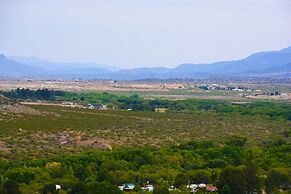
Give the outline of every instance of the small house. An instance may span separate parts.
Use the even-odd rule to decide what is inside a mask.
[[[206,191],[209,192],[217,192],[218,190],[218,188],[214,186],[208,185],[206,187]]]
[[[161,113],[165,113],[167,110],[167,108],[155,108],[155,112]]]
[[[141,187],[141,190],[149,192],[153,192],[154,188],[154,186],[152,185],[146,185],[143,187]]]
[[[120,187],[119,185],[119,189],[122,191],[132,191],[135,187],[136,186],[132,183],[128,183],[124,184],[123,183]]]

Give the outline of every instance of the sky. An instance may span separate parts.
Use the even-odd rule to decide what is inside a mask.
[[[217,61],[238,59],[243,58],[254,52],[272,50],[280,50],[291,45],[291,0],[285,0],[81,0],[0,0],[0,52],[7,55],[37,57],[60,62],[92,62],[125,68],[148,67],[174,67],[183,63],[208,63]]]

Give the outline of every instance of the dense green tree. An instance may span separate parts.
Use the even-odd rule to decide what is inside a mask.
[[[235,136],[233,136],[226,141],[226,145],[238,147],[242,147],[246,145],[245,144],[247,140],[245,137]]]
[[[160,184],[160,185],[155,186],[153,193],[154,194],[170,194],[170,192],[168,188],[169,187],[164,184]]]
[[[77,183],[73,185],[72,186],[69,192],[67,193],[72,194],[84,194],[86,193],[86,189],[83,183]]]
[[[8,179],[8,180],[5,181],[3,185],[3,187],[5,191],[6,194],[21,194],[21,191],[20,191],[18,183],[16,181]]]
[[[62,191],[73,194],[90,192],[93,193],[100,187],[105,192],[113,190],[113,192],[119,192],[117,185],[130,182],[136,184],[149,181],[156,188],[158,193],[160,185],[164,185],[168,189],[168,185],[174,185],[183,190],[184,186],[189,183],[200,183],[213,184],[219,187],[222,193],[227,186],[232,194],[249,193],[260,193],[262,189],[262,183],[266,178],[265,185],[265,190],[269,193],[274,193],[278,190],[288,191],[290,187],[290,154],[291,146],[288,141],[279,141],[267,142],[263,145],[238,147],[240,146],[221,145],[217,146],[200,142],[190,142],[180,145],[158,148],[116,148],[111,151],[102,151],[98,150],[57,156],[53,156],[47,159],[40,159],[4,162],[0,162],[0,188],[9,179],[15,183],[19,182],[21,191],[25,193],[34,193],[36,189],[42,193],[51,193],[55,192],[55,183],[62,185]],[[2,193],[7,191],[5,188]]]
[[[245,170],[246,176],[247,188],[246,193],[250,194],[257,193],[261,193],[261,189],[262,185],[259,178],[257,171],[257,169],[253,162],[252,163],[252,158],[249,158],[246,164]]]
[[[224,185],[220,192],[218,193],[223,194],[231,194],[231,191],[229,187],[227,186],[229,185]]]
[[[6,175],[6,177],[19,183],[24,183],[29,184],[30,181],[34,180],[35,176],[33,172],[29,172],[28,170],[15,169],[15,170],[8,171]]]
[[[211,181],[211,172],[207,170],[202,169],[200,170],[193,170],[188,172],[188,176],[191,183],[210,183]]]
[[[90,173],[88,169],[89,168],[84,167],[86,166],[80,165],[75,165],[74,168],[73,167],[75,177],[79,178],[80,181],[84,181],[89,175]]]
[[[189,180],[186,174],[187,173],[180,173],[180,175],[179,173],[175,179],[174,186],[178,188],[179,188],[183,185],[185,185],[189,183]]]
[[[215,160],[210,160],[210,161],[206,163],[206,167],[211,168],[223,168],[227,166],[228,165],[226,161],[221,159],[213,159]]]
[[[291,185],[291,173],[290,169],[284,168],[275,168],[271,170],[270,171],[267,175],[266,181],[265,182],[266,192],[269,193],[274,193],[272,192],[279,188],[282,187],[287,187]]]
[[[247,188],[247,183],[245,170],[245,166],[240,166],[238,167],[229,167],[223,170],[221,174],[221,184],[224,185],[228,185],[231,192],[231,194],[243,194],[246,192]]]
[[[45,184],[43,187],[42,192],[44,194],[57,194],[56,187],[56,185],[52,183],[47,183],[49,184]]]
[[[122,193],[116,185],[113,185],[105,181],[103,182],[90,182],[86,184],[86,193],[89,194],[103,194],[107,193],[114,194],[122,194]]]

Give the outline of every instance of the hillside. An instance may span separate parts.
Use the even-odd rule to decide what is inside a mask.
[[[16,77],[21,76],[36,75],[42,72],[42,71],[40,68],[36,68],[32,66],[25,64],[19,63],[13,60],[7,58],[7,57],[2,54],[0,54],[0,75],[3,76],[7,76]]]
[[[3,105],[15,104],[14,103],[14,102],[8,98],[2,95],[0,95],[0,106]]]
[[[274,72],[278,73],[285,72],[289,72],[290,74],[291,70],[291,61],[290,63],[282,65],[275,67],[271,67],[266,69],[261,72],[264,73],[274,73]]]
[[[13,115],[13,114],[18,115],[18,114],[31,115],[36,115],[47,114],[49,113],[45,112],[42,113],[35,109],[30,107],[24,106],[20,104],[15,100],[12,100],[2,95],[0,95],[0,111],[2,115],[6,115],[3,119],[0,115],[0,121],[4,120],[4,119]]]

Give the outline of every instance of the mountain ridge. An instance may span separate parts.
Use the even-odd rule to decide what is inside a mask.
[[[64,79],[78,78],[91,79],[112,79],[123,80],[144,79],[148,79],[189,78],[205,78],[213,76],[227,76],[231,75],[244,76],[256,75],[260,76],[264,75],[269,76],[278,73],[282,74],[286,73],[290,74],[291,64],[291,46],[278,51],[267,51],[254,53],[242,59],[236,60],[222,61],[211,63],[203,63],[199,64],[187,63],[181,64],[174,68],[158,67],[146,67],[130,69],[115,69],[110,66],[106,66],[90,63],[65,63],[45,61],[37,58],[29,58],[25,57],[21,59],[13,57],[10,58],[0,53],[0,76],[23,77],[65,78]],[[44,65],[51,65],[50,68],[44,68]],[[29,62],[31,60],[32,64],[21,63],[23,62]],[[58,67],[54,69],[55,65]]]

